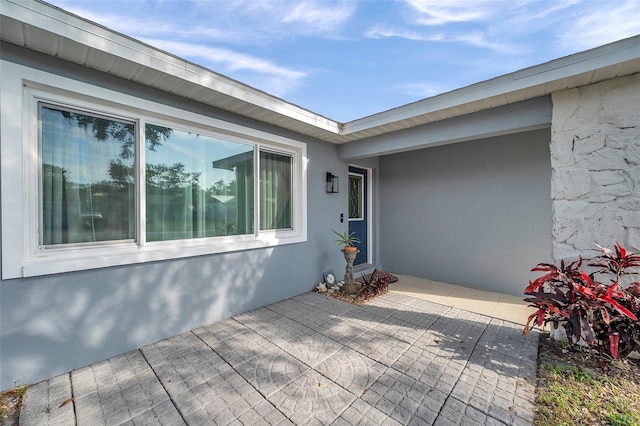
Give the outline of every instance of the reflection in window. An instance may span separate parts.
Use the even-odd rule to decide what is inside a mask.
[[[148,242],[241,235],[255,235],[257,222],[261,230],[293,230],[293,155],[250,143],[243,143],[173,128],[145,123],[145,164],[141,164],[145,178],[145,199],[136,200],[136,122],[88,112],[82,112],[43,103],[39,105],[41,132],[40,214],[41,226],[40,245],[44,247],[80,243],[133,240],[136,236],[136,224],[140,223]],[[145,218],[136,218],[137,205],[144,207]],[[258,194],[254,194],[254,185],[258,185]]]
[[[226,141],[190,132],[146,124],[147,139],[152,128],[167,137],[155,144],[146,143],[146,241],[160,241],[246,234],[253,234],[253,146]]]
[[[41,141],[41,245],[48,245],[133,239],[135,234],[135,211],[133,169],[135,136],[134,123],[94,115],[82,114],[67,110],[40,105]]]

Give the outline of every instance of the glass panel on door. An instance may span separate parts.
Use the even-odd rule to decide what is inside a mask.
[[[349,232],[354,234],[354,236],[360,240],[360,243],[354,244],[360,251],[354,261],[354,265],[364,264],[368,262],[368,225],[367,198],[368,194],[367,185],[368,185],[367,178],[368,174],[367,170],[351,166],[349,169],[348,194],[348,206]]]

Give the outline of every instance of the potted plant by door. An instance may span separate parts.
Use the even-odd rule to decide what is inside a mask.
[[[355,237],[355,232],[350,232],[347,230],[341,233],[332,229],[337,238],[335,239],[339,246],[343,246],[342,252],[347,263],[345,277],[345,283],[342,288],[342,292],[348,294],[354,294],[358,292],[359,288],[353,277],[353,263],[359,251],[354,245],[361,242],[358,238]]]
[[[338,246],[343,246],[343,252],[356,252],[357,248],[353,245],[362,242],[354,236],[356,232],[351,232],[351,233],[347,230],[341,233],[333,229],[330,230],[337,236],[336,241],[338,244]]]

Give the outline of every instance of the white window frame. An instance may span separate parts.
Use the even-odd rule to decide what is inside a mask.
[[[307,155],[306,144],[302,142],[154,102],[3,61],[3,74],[8,71],[9,79],[3,75],[2,90],[15,99],[19,93],[22,106],[20,120],[3,105],[1,118],[3,123],[2,164],[2,244],[3,250],[2,279],[36,276],[106,267],[271,247],[307,241],[307,178]],[[194,131],[204,135],[254,145],[254,156],[258,157],[261,148],[289,155],[293,157],[292,202],[293,225],[291,229],[259,231],[258,161],[255,162],[254,185],[254,234],[151,242],[146,242],[144,236],[144,185],[144,127],[147,122],[178,129]],[[40,158],[39,153],[38,102],[104,115],[135,122],[137,134],[136,155],[136,241],[119,241],[102,244],[44,248],[39,245]],[[14,173],[16,167],[5,167],[7,155],[12,155],[21,152],[21,174]],[[5,133],[16,135],[21,134],[20,138],[6,144]],[[4,125],[13,121],[13,127]]]

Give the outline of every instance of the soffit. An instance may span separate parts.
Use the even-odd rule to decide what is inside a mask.
[[[0,37],[8,42],[107,73],[211,106],[336,144],[349,142],[413,127],[546,95],[556,91],[582,86],[617,77],[640,72],[640,36],[635,37],[569,56],[366,117],[343,124],[332,120],[167,53],[52,6],[35,0],[0,0],[1,8]]]

